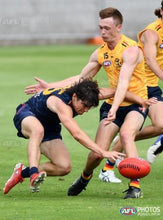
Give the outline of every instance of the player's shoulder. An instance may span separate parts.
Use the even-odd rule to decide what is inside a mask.
[[[159,27],[160,29],[162,25],[162,20],[160,18],[147,25],[146,29],[152,28],[150,29],[154,28],[156,31]]]
[[[133,46],[137,46],[138,44],[135,40],[125,35],[122,35],[121,42],[122,46],[126,47]]]

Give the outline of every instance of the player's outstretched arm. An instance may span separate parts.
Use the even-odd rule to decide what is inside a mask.
[[[97,51],[98,50],[94,51],[90,57],[89,61],[85,67],[84,67],[79,75],[76,75],[60,81],[56,82],[48,83],[45,81],[36,77],[33,78],[38,82],[38,84],[27,86],[25,89],[25,93],[28,94],[34,94],[39,92],[47,88],[58,88],[63,87],[70,86],[77,82],[79,82],[80,79],[89,78],[93,78],[97,73],[100,69],[102,67],[98,64],[97,59]]]
[[[136,103],[142,106],[142,112],[146,112],[145,111],[150,105],[158,103],[157,102],[157,98],[154,97],[147,100],[144,99],[128,91],[126,93],[125,100],[128,101],[133,102],[131,103]],[[116,89],[114,88],[99,88],[100,93],[99,94],[99,100],[102,100],[114,97],[114,96]]]
[[[59,98],[52,96],[48,98],[47,103],[48,108],[52,111],[58,114],[58,116],[60,120],[63,125],[70,133],[76,141],[77,141],[85,147],[92,151],[93,151],[98,154],[99,154],[100,157],[105,158],[111,159],[115,160],[121,157],[121,156],[125,156],[125,154],[114,151],[109,152],[104,150],[97,145],[79,126],[75,120],[72,116],[72,111],[71,107],[68,106],[62,102]]]
[[[34,94],[44,90],[44,89],[49,88],[56,88],[65,87],[70,85],[74,83],[74,82],[78,82],[80,77],[79,75],[75,76],[74,76],[61,81],[51,83],[47,83],[47,82],[37,77],[34,77],[34,79],[39,83],[37,84],[31,85],[26,87],[25,89],[25,93],[28,95],[30,94]]]
[[[30,94],[34,94],[39,92],[47,88],[48,88],[48,83],[47,82],[43,80],[38,78],[39,77],[34,77],[34,79],[39,83],[37,84],[31,85],[26,87],[25,90],[25,92],[28,96]]]
[[[157,98],[154,97],[147,100],[144,99],[132,93],[127,91],[126,95],[125,100],[128,101],[138,104],[142,106],[142,112],[145,112],[148,107],[153,104],[156,104],[157,102]]]

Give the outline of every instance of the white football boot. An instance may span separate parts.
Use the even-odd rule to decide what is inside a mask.
[[[116,177],[114,171],[113,170],[109,170],[105,171],[101,170],[99,175],[99,179],[104,182],[117,183],[121,183],[122,181],[118,178]]]
[[[163,137],[163,135],[160,135],[156,141],[152,146],[150,146],[147,152],[147,161],[151,164],[152,164],[163,150],[163,145],[161,144],[161,140]]]

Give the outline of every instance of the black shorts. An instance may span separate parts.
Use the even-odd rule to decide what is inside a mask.
[[[157,87],[147,87],[148,91],[148,98],[156,97],[158,101],[163,101],[162,92],[162,91],[159,86],[155,86]]]
[[[15,126],[18,131],[17,134],[20,138],[21,137],[25,138],[21,131],[21,123],[23,119],[29,116],[31,116],[36,117],[40,122],[44,128],[44,136],[42,142],[47,141],[49,141],[55,139],[62,139],[62,137],[60,133],[61,131],[61,125],[59,124],[53,125],[55,124],[46,121],[42,121],[38,119],[37,117],[32,111],[31,107],[27,104],[21,104],[17,107],[16,112],[16,113],[13,119],[14,123]]]
[[[139,108],[142,106],[135,104],[134,104],[127,106],[119,107],[116,113],[116,119],[112,122],[114,123],[119,127],[121,127],[127,114],[132,111],[136,111],[140,113],[144,118],[144,121],[148,114],[148,109],[147,109],[144,114]],[[109,103],[104,102],[101,107],[100,110],[100,121],[107,117],[109,111],[112,106],[113,105],[107,104]]]

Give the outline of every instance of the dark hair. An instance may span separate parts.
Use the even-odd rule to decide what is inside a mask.
[[[98,84],[96,80],[95,81],[88,79],[83,79],[77,83],[73,86],[67,89],[67,93],[72,96],[75,93],[77,96],[77,98],[83,101],[84,101],[88,108],[89,107],[97,107],[99,103],[99,96],[98,98],[99,93]]]
[[[100,11],[99,14],[100,18],[103,19],[111,17],[113,17],[113,18],[116,22],[117,26],[118,24],[122,24],[123,22],[123,17],[119,10],[116,9],[116,8],[108,7],[110,8],[106,8]]]
[[[155,8],[154,14],[159,18],[163,17],[162,16],[160,12],[160,8],[156,9]],[[161,8],[163,11],[163,0],[162,0],[161,4]]]

